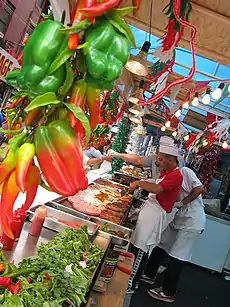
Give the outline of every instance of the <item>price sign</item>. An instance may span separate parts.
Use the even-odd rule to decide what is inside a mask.
[[[20,66],[17,60],[2,48],[0,46],[0,80],[5,81],[5,77],[8,72],[18,68],[20,68]]]

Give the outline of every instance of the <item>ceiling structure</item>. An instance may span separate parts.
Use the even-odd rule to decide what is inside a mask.
[[[222,64],[229,65],[230,61],[230,0],[191,0],[193,9],[190,16],[190,22],[194,24],[197,28],[198,32],[196,40],[196,52],[201,55]],[[167,18],[162,11],[169,1],[170,0],[163,0],[159,1],[153,1],[152,24],[152,34],[161,37],[165,32],[165,27],[167,23]],[[130,16],[126,18],[128,22],[138,28],[148,32],[149,30],[149,17],[150,0],[143,0],[140,9],[136,16]],[[180,43],[180,46],[186,49],[190,50],[189,32],[185,30],[185,34]],[[132,1],[130,0],[123,1],[124,5],[132,5]]]
[[[202,81],[221,78],[224,79],[230,79],[230,67],[226,66],[230,64],[230,0],[191,0],[193,9],[190,15],[190,22],[196,26],[198,31],[196,41],[196,65],[197,69],[193,80],[198,81]],[[167,24],[167,18],[162,11],[164,7],[168,4],[169,0],[164,0],[160,1],[154,0],[153,5],[151,33],[151,48],[148,57],[148,62],[154,62],[153,54],[154,50],[159,44],[158,40],[165,32],[165,27]],[[127,19],[134,33],[138,48],[140,48],[148,36],[149,31],[150,5],[151,0],[143,0],[137,16],[129,15]],[[176,51],[176,63],[173,67],[174,74],[169,77],[169,82],[182,75],[186,76],[191,66],[191,57],[189,36],[189,32],[186,32]],[[199,107],[190,107],[190,109],[205,116],[207,112],[211,112],[219,116],[226,118],[230,118],[230,96],[217,104],[214,100],[209,105],[205,105],[200,102]],[[178,95],[177,100],[183,100],[186,94],[186,90],[182,89]],[[184,120],[188,110],[183,110],[180,120]],[[124,6],[133,4],[131,0],[123,1]],[[135,55],[139,52],[139,49],[130,51]],[[212,87],[218,86],[219,82],[215,83],[210,83]],[[166,96],[170,96],[169,92]]]

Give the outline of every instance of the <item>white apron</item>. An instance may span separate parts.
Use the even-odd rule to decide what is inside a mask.
[[[178,210],[173,220],[163,233],[159,247],[163,249],[170,255],[173,257],[183,261],[190,261],[192,257],[194,246],[199,236],[205,227],[206,219],[203,202],[201,195],[199,197],[186,206],[184,206]],[[200,181],[195,177],[194,177],[190,170],[182,170],[183,178],[183,189],[180,195],[181,199],[183,199],[189,194],[193,187],[201,185]]]
[[[142,250],[150,255],[154,247],[160,243],[162,231],[167,227],[167,222],[166,211],[161,207],[156,198],[156,194],[150,193],[148,200],[146,200],[140,212],[134,232],[132,237],[131,242],[134,246]],[[158,183],[164,179],[162,177],[161,179],[157,179],[156,183]],[[148,182],[153,182],[153,180],[148,180]]]

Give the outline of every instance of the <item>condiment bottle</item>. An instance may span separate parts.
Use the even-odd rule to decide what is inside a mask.
[[[30,235],[38,237],[40,235],[45,219],[47,215],[47,210],[45,206],[41,206],[36,209],[36,210],[31,224],[29,229],[29,233]]]

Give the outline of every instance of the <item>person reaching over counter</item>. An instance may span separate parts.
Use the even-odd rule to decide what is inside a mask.
[[[162,288],[149,289],[148,294],[155,299],[171,303],[175,301],[175,296],[180,276],[183,268],[186,262],[191,260],[193,250],[196,240],[203,231],[205,226],[206,218],[202,198],[202,194],[204,190],[202,184],[193,171],[187,167],[183,167],[181,170],[183,177],[182,189],[180,193],[180,197],[181,201],[174,204],[179,209],[174,218],[162,234],[161,241],[159,245],[153,249],[144,273],[141,278],[141,280],[150,284],[153,284],[159,267],[163,262],[165,256],[168,255],[169,259],[168,265],[164,277]]]
[[[130,277],[128,292],[130,293],[134,292],[136,285],[139,281],[146,261],[148,257],[151,253],[154,247],[160,243],[162,231],[167,227],[167,214],[170,214],[179,194],[181,187],[183,178],[178,166],[177,158],[179,155],[179,151],[172,138],[166,137],[161,137],[160,142],[159,151],[157,155],[157,164],[161,171],[156,183],[153,183],[154,180],[138,181],[131,183],[130,188],[132,191],[139,187],[149,192],[148,200],[144,204],[140,212],[131,242],[132,243],[131,250],[136,256],[133,271]],[[143,157],[127,155],[123,154],[123,158],[127,161],[133,164],[138,165],[154,164],[155,167],[154,157],[150,162],[149,157]]]
[[[84,152],[83,155],[83,164],[86,170],[88,165],[89,167],[93,166],[98,165],[105,161],[111,161],[111,157],[107,156],[103,156],[96,158],[89,158]]]

